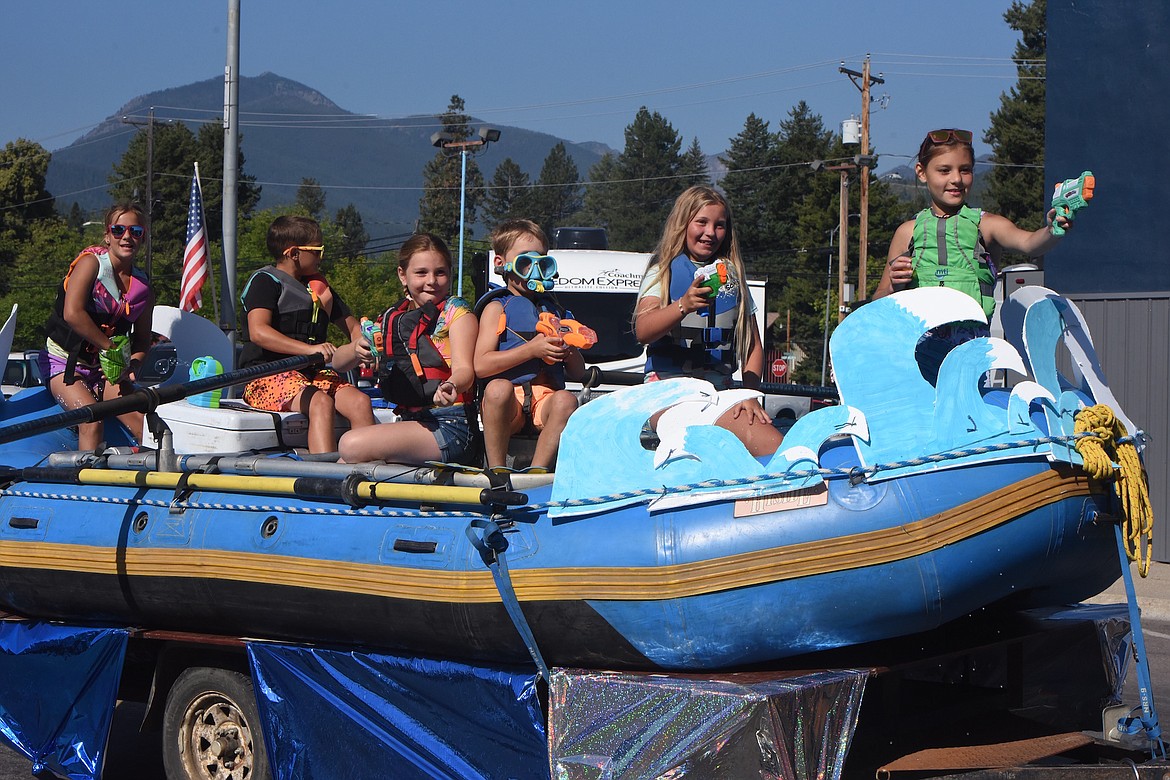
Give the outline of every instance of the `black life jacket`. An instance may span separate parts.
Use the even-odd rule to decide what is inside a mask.
[[[253,280],[262,273],[269,276],[281,286],[272,326],[284,335],[306,344],[320,344],[328,340],[328,329],[337,300],[321,275],[314,275],[299,281],[284,271],[272,266],[267,266],[254,273],[241,295],[241,301],[245,300]],[[249,340],[245,344],[241,357],[241,367],[278,360],[288,356],[263,349]]]
[[[450,365],[435,345],[431,337],[439,319],[440,311],[433,301],[420,306],[412,306],[408,298],[396,306],[386,310],[380,319],[386,357],[379,384],[383,397],[399,406],[411,408],[430,407],[434,405],[434,395],[440,384],[450,379],[452,374]],[[465,403],[471,400],[471,395],[463,394],[459,400]]]

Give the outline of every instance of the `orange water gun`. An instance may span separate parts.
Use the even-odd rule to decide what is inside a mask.
[[[563,319],[548,311],[544,311],[539,314],[536,331],[549,337],[562,339],[566,345],[580,349],[588,349],[597,343],[598,339],[596,332],[575,319]],[[557,362],[546,358],[545,362],[551,364]]]

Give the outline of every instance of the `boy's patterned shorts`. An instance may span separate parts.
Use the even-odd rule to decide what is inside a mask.
[[[298,371],[290,371],[253,380],[244,388],[243,401],[254,408],[270,411],[289,411],[292,401],[303,389],[309,386],[315,387],[331,396],[335,396],[339,390],[345,387],[353,387],[350,383],[344,381],[338,373],[330,369],[325,369],[316,373],[311,381]]]

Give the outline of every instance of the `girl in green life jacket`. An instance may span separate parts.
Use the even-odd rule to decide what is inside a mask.
[[[999,259],[1004,250],[1035,256],[1048,252],[1061,238],[1052,234],[1052,221],[1067,229],[1072,221],[1048,211],[1045,227],[1030,232],[1019,228],[1008,219],[966,205],[973,178],[974,156],[971,131],[956,129],[942,129],[929,132],[921,144],[914,171],[929,193],[931,204],[896,230],[889,249],[887,263],[873,297],[879,298],[901,290],[924,286],[946,286],[965,292],[981,304],[989,322],[996,306],[993,297]],[[918,351],[924,374],[932,381],[943,356],[951,347],[977,336],[988,335],[988,325],[971,321],[937,328],[926,336]],[[923,353],[934,353],[934,359],[923,361]]]

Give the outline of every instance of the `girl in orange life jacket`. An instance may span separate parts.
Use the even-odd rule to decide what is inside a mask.
[[[950,128],[930,131],[921,144],[915,167],[916,176],[925,184],[932,203],[897,229],[890,244],[887,264],[873,298],[879,298],[904,289],[937,284],[961,290],[980,302],[989,321],[994,311],[994,288],[1000,255],[1006,250],[1033,256],[1044,254],[1060,240],[1051,231],[1053,220],[1066,229],[1072,222],[1049,211],[1046,226],[1031,232],[1021,229],[1004,217],[968,207],[966,202],[973,180],[974,156],[971,131]],[[921,341],[917,352],[924,375],[933,382],[942,359],[953,346],[989,332],[986,323],[960,323],[935,329]]]
[[[387,400],[394,402],[402,421],[345,432],[339,443],[340,456],[346,462],[384,461],[419,464],[428,461],[469,463],[473,447],[472,424],[475,420],[472,390],[475,380],[473,357],[479,323],[470,305],[462,298],[450,296],[452,277],[452,257],[445,243],[435,235],[423,233],[406,240],[399,252],[398,275],[407,299],[382,317],[387,364],[384,368],[382,387]],[[413,335],[412,326],[423,330],[412,348],[405,342]],[[413,364],[424,370],[425,377],[418,377]],[[410,317],[405,330],[396,325]]]
[[[361,331],[359,322],[319,272],[324,249],[319,225],[308,217],[284,215],[273,221],[267,233],[267,248],[276,262],[252,275],[241,297],[246,313],[248,340],[241,355],[241,368],[299,355],[322,354],[334,370],[323,369],[310,376],[296,370],[254,380],[245,387],[243,398],[250,406],[271,411],[299,410],[308,417],[308,444],[311,453],[333,452],[335,448],[334,411],[348,419],[352,429],[375,424],[370,398],[356,387],[343,381],[337,372],[350,369],[360,361],[372,362],[372,355]],[[330,321],[347,333],[351,342],[337,348],[326,339]]]
[[[48,387],[63,408],[69,410],[118,397],[133,391],[133,384],[152,339],[151,323],[154,298],[144,275],[134,267],[134,259],[145,238],[145,214],[138,205],[124,203],[110,207],[105,216],[106,231],[101,245],[87,248],[74,261],[60,288],[46,327],[46,347],[40,356],[41,370],[48,379]],[[114,337],[130,336],[129,359],[120,377],[106,378],[99,365],[99,352],[115,348]],[[78,434],[80,450],[95,450],[103,440],[103,422],[80,424]],[[136,411],[118,416],[136,438],[141,439],[144,416]]]
[[[744,387],[759,388],[764,362],[763,349],[746,284],[745,273],[733,227],[730,207],[724,197],[712,187],[700,185],[685,190],[676,200],[659,243],[644,276],[634,314],[635,336],[648,347],[647,381],[688,375],[710,381],[719,389],[730,387],[731,373],[741,367]],[[757,400],[751,399],[735,404],[716,421],[718,425],[734,432],[755,457],[775,453],[783,438]],[[694,271],[721,258],[728,267],[729,285],[714,298],[707,297],[709,290],[694,278]],[[708,326],[710,306],[715,306],[715,326]],[[709,344],[705,340],[715,329],[721,335]],[[655,428],[658,414],[650,420]]]

